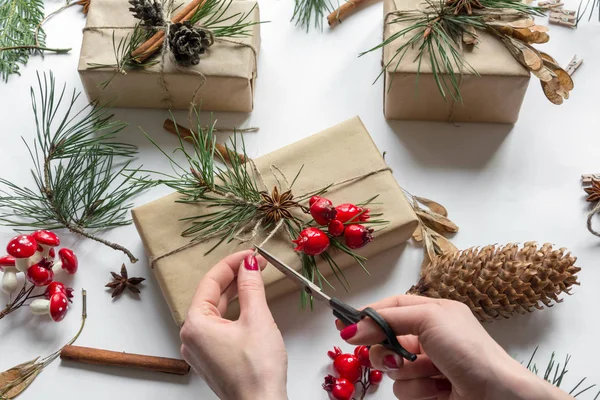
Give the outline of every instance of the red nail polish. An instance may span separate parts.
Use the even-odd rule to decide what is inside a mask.
[[[436,379],[435,381],[436,387],[438,390],[443,391],[451,391],[452,389],[452,385],[450,381],[446,379]]]
[[[386,355],[383,360],[383,363],[386,368],[393,369],[398,369],[399,367],[398,363],[396,359],[393,355]]]
[[[260,268],[259,267],[257,259],[254,255],[248,255],[244,260],[244,266],[247,270],[256,271]]]
[[[347,340],[353,337],[354,337],[357,332],[357,324],[353,324],[344,328],[340,333],[340,335],[343,340]]]

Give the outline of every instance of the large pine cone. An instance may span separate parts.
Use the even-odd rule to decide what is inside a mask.
[[[130,7],[129,10],[134,16],[136,18],[140,20],[142,25],[148,27],[157,27],[162,26],[165,24],[163,16],[163,5],[157,0],[129,0]]]
[[[561,302],[557,295],[563,292],[569,294],[571,287],[579,284],[576,275],[581,269],[574,265],[577,259],[564,249],[553,250],[551,244],[545,244],[540,248],[533,242],[527,242],[521,250],[517,244],[508,244],[503,247],[494,245],[445,254],[432,261],[422,270],[420,282],[406,293],[429,297],[455,300],[465,303],[481,321],[503,318],[507,318],[516,313],[524,314],[535,309],[542,309],[544,305],[550,307],[553,301]]]
[[[176,61],[183,66],[197,65],[200,61],[200,55],[204,53],[208,47],[212,44],[208,33],[202,29],[193,27],[190,22],[187,21],[182,23],[178,23],[171,25],[169,33],[169,44]]]

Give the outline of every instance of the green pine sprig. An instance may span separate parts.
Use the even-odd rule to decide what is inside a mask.
[[[132,262],[138,261],[131,252],[122,246],[97,236],[99,231],[131,224],[128,214],[132,198],[152,185],[140,179],[140,168],[130,169],[131,159],[136,155],[137,149],[134,145],[116,142],[116,135],[126,127],[125,123],[112,120],[105,107],[92,103],[76,111],[75,104],[81,94],[74,91],[69,95],[65,86],[57,89],[54,75],[50,74],[38,74],[38,90],[31,89],[32,104],[37,131],[37,135],[32,143],[25,142],[33,163],[32,174],[35,184],[34,188],[24,187],[0,177],[0,221],[5,225],[23,229],[65,229],[125,253]]]
[[[592,21],[591,20],[595,12],[599,13],[598,14],[598,21],[600,21],[600,0],[581,0],[577,12],[577,20],[576,18],[577,25],[584,18],[587,13],[588,15],[588,21]]]
[[[31,54],[38,53],[43,54],[44,51],[54,52],[60,54],[69,52],[70,49],[49,48],[45,46],[45,35],[41,25],[44,20],[44,0],[0,0],[0,78],[6,82],[11,74],[19,74],[20,65],[26,65]]]
[[[525,17],[543,15],[541,9],[526,4],[519,0],[480,0],[476,1],[484,8],[480,12],[469,14],[460,11],[461,4],[450,5],[444,0],[426,0],[428,6],[427,10],[399,11],[386,23],[391,24],[401,24],[406,27],[391,35],[378,45],[358,55],[361,56],[380,49],[398,40],[404,41],[384,66],[375,81],[379,79],[388,71],[397,71],[400,64],[404,61],[408,51],[417,48],[417,54],[413,62],[417,63],[417,79],[416,90],[418,90],[418,82],[423,62],[428,62],[431,67],[433,77],[440,93],[444,99],[452,98],[455,102],[462,102],[460,90],[460,78],[462,73],[469,72],[477,76],[480,74],[467,62],[461,50],[463,35],[470,34],[474,30],[484,31],[489,30],[496,32],[489,24],[485,14],[486,10],[493,12],[500,10],[510,10],[512,17],[520,16]],[[389,81],[387,91],[391,88],[392,80]]]
[[[295,0],[295,4],[292,19],[296,26],[300,26],[308,32],[312,25],[313,26],[318,29],[322,29],[323,25],[323,21],[328,13],[332,12],[335,8],[330,0]]]
[[[249,28],[267,22],[265,21],[252,21],[250,18],[257,6],[256,4],[247,12],[239,12],[229,16],[225,16],[232,4],[232,0],[207,0],[202,6],[198,8],[189,21],[194,25],[198,24],[204,29],[210,31],[215,38],[238,38],[250,36],[252,32]]]
[[[184,139],[178,130],[179,145],[174,151],[184,155],[185,163],[178,162],[146,134],[148,138],[169,161],[173,167],[173,173],[158,173],[159,178],[149,182],[166,185],[181,194],[180,203],[202,205],[210,211],[183,218],[189,225],[181,234],[185,237],[190,237],[192,242],[218,239],[206,254],[211,252],[223,243],[229,243],[237,239],[249,237],[258,225],[261,232],[271,232],[281,224],[290,241],[290,252],[293,247],[291,241],[297,238],[302,230],[316,224],[312,218],[304,218],[308,209],[301,205],[315,195],[322,195],[331,187],[329,186],[296,196],[292,199],[297,203],[296,209],[303,212],[295,213],[277,223],[273,221],[269,222],[266,213],[259,208],[264,204],[263,196],[270,193],[257,179],[253,170],[254,166],[243,161],[248,159],[243,139],[238,140],[237,135],[233,135],[227,148],[227,160],[220,152],[216,151],[215,122],[212,118],[208,125],[202,125],[196,110],[197,125],[191,136]],[[321,287],[325,284],[333,288],[317,266],[318,260],[324,260],[344,289],[349,290],[349,284],[343,272],[333,257],[334,252],[347,254],[368,273],[366,266],[366,258],[356,253],[339,238],[329,236],[330,248],[317,257],[298,252],[302,274]],[[388,222],[381,218],[382,214],[371,214],[371,220],[361,223],[365,225],[385,227]],[[312,303],[310,297],[302,291],[301,302],[303,308]],[[363,206],[375,204],[376,195],[358,205]],[[302,170],[302,166],[286,190],[291,190]]]
[[[571,356],[567,355],[563,364],[562,365],[556,360],[554,351],[553,352],[542,377],[548,382],[560,388],[561,385],[565,376],[568,372],[567,368],[571,358]],[[569,392],[569,394],[576,398],[586,392],[597,386],[598,385],[594,384],[581,388],[581,386],[587,378],[583,377]],[[539,375],[540,370],[534,361],[538,348],[536,347],[527,365],[528,369],[537,375]],[[600,398],[600,392],[592,399],[596,400]]]

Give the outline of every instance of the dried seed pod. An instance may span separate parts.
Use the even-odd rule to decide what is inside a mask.
[[[534,242],[528,242],[521,248],[516,244],[508,244],[502,247],[495,245],[446,253],[438,257],[432,258],[428,265],[423,268],[419,283],[411,288],[407,293],[429,297],[455,300],[465,303],[481,321],[504,318],[508,318],[517,313],[524,314],[544,306],[551,307],[553,303],[563,301],[557,296],[561,293],[569,294],[573,285],[579,285],[576,275],[581,269],[575,265],[576,259],[563,248],[554,250],[551,244],[545,244],[539,248]]]

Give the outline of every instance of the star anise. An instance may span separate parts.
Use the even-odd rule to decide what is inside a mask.
[[[92,0],[81,0],[77,1],[77,4],[83,6],[83,12],[86,16],[88,13],[89,9],[91,1]]]
[[[483,4],[478,0],[447,0],[446,5],[451,7],[455,7],[454,11],[454,15],[459,15],[464,9],[468,15],[473,15],[472,8],[479,9],[484,8]]]
[[[591,184],[592,182],[592,185],[588,187],[584,188],[585,191],[588,195],[586,199],[586,201],[591,202],[595,202],[600,200],[600,180],[598,180],[592,179]]]
[[[110,272],[114,280],[104,286],[113,289],[112,298],[119,296],[127,288],[132,292],[138,294],[141,292],[136,286],[145,280],[145,278],[135,277],[129,278],[127,270],[124,263],[121,268],[121,272],[120,275],[114,272]]]
[[[259,212],[263,213],[265,222],[268,224],[272,222],[276,223],[283,219],[294,219],[290,211],[290,210],[296,207],[303,208],[297,202],[293,200],[293,196],[290,190],[284,192],[280,194],[278,188],[274,187],[271,193],[261,192],[262,201],[260,207],[258,208]]]

